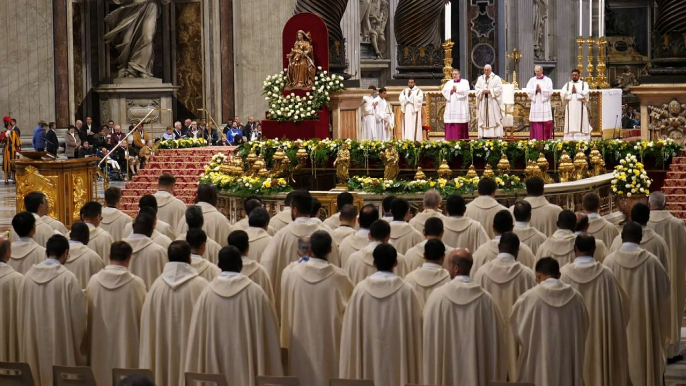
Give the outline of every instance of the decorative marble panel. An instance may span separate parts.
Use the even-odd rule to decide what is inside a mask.
[[[190,3],[175,3],[176,31],[176,86],[180,87],[177,92],[178,112],[186,111],[192,116],[196,116],[198,108],[203,108],[203,79],[204,75],[203,60],[202,25],[201,21],[202,3],[198,2]],[[182,116],[189,116],[187,113]]]
[[[496,27],[496,23],[498,18],[498,7],[495,0],[470,0],[467,7],[467,17],[470,21],[469,26],[468,48],[469,60],[468,64],[470,80],[474,82],[483,71],[482,70],[486,64],[490,64],[493,68],[497,68],[497,63],[498,31]]]

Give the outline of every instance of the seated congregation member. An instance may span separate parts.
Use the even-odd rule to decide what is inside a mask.
[[[69,242],[63,235],[53,235],[46,244],[47,259],[31,268],[25,275],[18,292],[18,313],[16,333],[19,337],[20,361],[28,363],[31,369],[36,386],[53,386],[53,366],[87,366],[87,349],[86,345],[88,312],[86,297],[76,277],[63,266],[69,255]]]
[[[325,227],[321,221],[313,221],[310,216],[313,211],[314,200],[310,193],[303,190],[299,190],[294,193],[291,199],[291,211],[294,221],[276,233],[272,240],[265,250],[259,261],[264,267],[268,274],[274,290],[275,297],[277,304],[277,313],[280,309],[279,304],[280,300],[281,282],[281,276],[284,269],[290,263],[299,259],[298,252],[298,239],[302,237],[306,237],[318,230],[325,230],[329,233],[329,228]],[[338,265],[338,250],[334,243],[331,254],[327,258],[333,264]]]
[[[90,364],[98,385],[109,385],[112,380],[112,368],[138,368],[139,358],[140,320],[141,313],[146,294],[146,286],[142,279],[132,274],[128,269],[132,256],[133,251],[130,245],[123,241],[113,242],[110,249],[109,260],[109,265],[92,277],[86,289],[89,316],[88,321]]]
[[[363,207],[358,216],[359,230],[344,239],[339,246],[339,254],[341,265],[341,267],[345,267],[348,259],[353,254],[361,250],[370,243],[369,232],[370,234],[370,228],[373,222],[379,219],[379,212],[375,205],[368,204]]]
[[[204,220],[202,228],[206,233],[208,237],[223,247],[227,245],[227,239],[228,235],[233,229],[227,217],[217,210],[217,187],[209,184],[200,184],[197,191],[196,205],[201,208]],[[177,227],[177,233],[180,234],[186,232],[188,228],[185,220],[181,220]]]
[[[69,257],[63,264],[66,268],[76,276],[82,289],[86,289],[91,277],[95,274],[104,269],[105,265],[103,261],[97,253],[87,247],[89,239],[89,227],[83,222],[79,221],[74,223],[71,228],[69,244]]]
[[[536,276],[539,284],[522,295],[513,306],[510,322],[516,340],[521,348],[517,365],[517,382],[527,382],[539,385],[584,386],[584,361],[586,342],[589,326],[588,313],[582,296],[572,287],[560,281],[560,265],[555,258],[545,257],[536,262]]]
[[[31,192],[24,197],[24,201],[26,212],[31,213],[35,220],[36,229],[33,236],[34,241],[43,247],[45,247],[48,239],[55,234],[54,229],[44,222],[43,218],[48,212],[48,203],[45,196],[42,192]],[[17,241],[19,237],[14,229],[10,229],[10,240],[13,242]]]
[[[472,268],[472,274],[474,281],[482,286],[492,297],[505,323],[502,331],[505,342],[507,365],[508,379],[516,379],[516,369],[519,347],[513,336],[505,315],[510,315],[513,307],[519,296],[535,286],[537,281],[532,270],[518,261],[518,257],[522,250],[518,237],[513,232],[507,232],[502,235],[498,246],[499,252],[496,258],[490,261],[476,271]]]
[[[575,235],[589,235],[587,232],[589,224],[588,216],[581,212],[576,213],[577,223]],[[609,253],[609,252],[603,241],[594,237],[595,243],[595,250],[593,258],[601,264]]]
[[[429,385],[458,385],[463,383],[475,386],[489,386],[492,381],[506,381],[506,364],[503,331],[504,322],[491,295],[471,279],[472,259],[470,252],[461,247],[448,254],[446,266],[452,281],[435,290],[427,300],[424,311],[423,342],[423,383]]]
[[[167,254],[164,248],[152,241],[151,237],[155,226],[155,218],[151,210],[147,209],[140,212],[134,221],[133,228],[133,234],[123,240],[129,244],[133,249],[133,253],[129,268],[131,273],[141,278],[149,289],[157,278],[161,275],[167,262]]]
[[[240,251],[231,245],[220,250],[219,263],[222,273],[203,290],[196,302],[188,330],[177,330],[180,336],[188,336],[188,342],[183,369],[188,372],[223,374],[228,384],[243,385],[254,385],[258,375],[273,376],[282,376],[281,351],[279,346],[278,323],[272,305],[262,289],[242,273],[242,259]],[[173,380],[173,384],[183,384],[182,381]],[[183,379],[183,375],[178,375],[179,379]]]
[[[443,268],[444,260],[446,252],[446,246],[438,239],[430,239],[423,245],[425,263],[420,267],[407,274],[405,281],[413,286],[423,302],[426,302],[432,292],[451,281],[448,271]]]
[[[610,269],[631,301],[629,308],[630,313],[626,330],[628,359],[631,385],[660,385],[665,371],[665,349],[670,343],[671,328],[670,309],[670,287],[669,276],[663,265],[656,256],[640,246],[643,235],[642,226],[635,222],[628,222],[621,231],[622,243],[619,249],[607,256],[603,264]]]
[[[550,204],[544,195],[544,187],[545,183],[541,177],[535,176],[526,180],[527,197],[523,199],[531,205],[531,219],[529,220],[530,226],[544,234],[546,237],[550,237],[558,229],[556,224],[558,214],[563,209],[554,204]],[[512,212],[514,207],[509,208]]]
[[[407,266],[407,274],[421,267],[425,262],[425,246],[429,240],[435,239],[441,241],[444,233],[443,222],[441,218],[435,217],[427,220],[422,231],[426,239],[409,249],[405,255],[405,259]],[[446,250],[445,253],[449,252],[453,249],[444,245]]]
[[[171,241],[175,239],[177,235],[171,225],[157,218],[158,208],[157,201],[154,195],[144,195],[139,200],[139,211],[143,208],[149,208],[153,210],[156,219],[155,232],[156,237],[158,233],[165,236],[164,242],[160,243],[168,246]],[[132,230],[132,222],[125,225],[124,235],[130,235]]]
[[[424,194],[423,203],[424,210],[416,215],[416,216],[409,221],[409,224],[413,226],[417,231],[421,233],[423,232],[426,221],[431,218],[438,218],[444,221],[445,217],[440,210],[440,205],[442,201],[442,197],[436,190],[429,190]]]
[[[578,235],[575,241],[575,261],[561,268],[561,281],[577,290],[583,297],[589,316],[589,330],[585,345],[584,368],[584,381],[586,385],[606,385],[617,384],[626,385],[630,384],[629,379],[626,327],[629,320],[630,305],[629,300],[613,273],[609,269],[593,258],[596,246],[596,241],[594,237],[589,235]]]
[[[391,204],[391,211],[393,215],[393,220],[390,224],[391,230],[391,237],[390,242],[396,249],[399,254],[404,254],[410,249],[422,241],[424,239],[419,232],[406,221],[410,214],[410,206],[408,201],[402,198],[395,198]]]
[[[281,347],[288,350],[288,366],[285,370],[286,375],[297,376],[304,385],[327,385],[330,378],[338,378],[341,342],[341,330],[346,307],[354,288],[346,272],[327,261],[326,257],[331,251],[333,242],[331,236],[326,231],[320,230],[313,233],[310,239],[309,259],[291,263],[283,272],[281,300]]]
[[[382,219],[390,223],[391,222],[393,221],[393,216],[391,212],[391,205],[393,201],[398,197],[391,195],[390,196],[386,196],[382,201],[381,209],[382,211],[382,215],[381,219]]]
[[[466,205],[466,210],[465,215],[481,224],[484,229],[490,238],[494,238],[493,228],[495,215],[502,210],[508,209],[495,200],[497,185],[494,179],[486,177],[481,179],[477,185],[478,197]],[[476,264],[476,255],[475,262]]]
[[[283,228],[287,225],[294,221],[291,214],[291,204],[292,198],[296,191],[292,191],[287,194],[284,202],[285,206],[280,212],[270,219],[269,226],[275,229],[276,232]]]
[[[100,226],[103,229],[108,232],[114,241],[120,241],[127,235],[123,233],[126,225],[132,223],[133,219],[128,215],[118,209],[118,206],[121,200],[121,189],[117,187],[109,187],[104,194],[107,206],[102,209],[102,220]]]
[[[338,212],[327,218],[324,222],[330,229],[334,230],[341,226],[340,218],[340,214],[342,209],[345,205],[354,205],[354,198],[352,194],[348,192],[343,192],[337,195],[337,206]]]
[[[423,305],[412,286],[392,272],[397,263],[397,250],[390,244],[385,243],[377,246],[373,251],[374,264],[379,271],[358,284],[352,294],[344,317],[342,329],[339,377],[347,379],[364,379],[373,380],[376,386],[393,386],[421,383],[422,349],[422,319]],[[390,323],[383,323],[390,318],[396,322]]]
[[[335,243],[338,247],[344,239],[356,232],[355,228],[357,221],[357,208],[350,204],[345,204],[340,210],[338,214],[339,226],[333,229],[331,233]],[[340,253],[340,247],[339,250]]]
[[[7,239],[0,239],[0,295],[0,332],[0,362],[15,362],[19,361],[19,348],[18,343],[19,339],[16,328],[17,314],[17,303],[19,287],[23,279],[23,275],[15,271],[9,263],[11,256],[11,243],[8,238]]]
[[[204,218],[202,208],[196,205],[190,207],[185,211],[185,215],[183,218],[186,222],[188,230],[195,229],[203,230]],[[216,265],[220,249],[221,251],[221,246],[216,242],[210,238],[207,238],[205,251],[201,254],[203,258]],[[181,234],[180,234],[177,240],[186,240],[187,231]]]
[[[248,221],[248,227],[245,231],[249,238],[249,252],[244,255],[255,261],[259,261],[264,251],[272,240],[272,236],[267,231],[270,219],[269,214],[266,209],[260,207],[251,211]]]
[[[576,228],[576,215],[570,209],[559,212],[557,224],[558,228],[539,248],[536,255],[537,260],[543,257],[551,257],[557,260],[561,267],[566,265],[574,261],[575,257],[574,247],[576,238],[575,232]]]
[[[205,251],[208,238],[202,229],[194,228],[196,229],[190,229],[186,234],[186,240],[189,244],[191,248],[191,265],[198,273],[198,274],[209,282],[215,279],[222,271],[215,265],[202,257],[202,256]]]
[[[150,288],[144,303],[141,314],[139,356],[139,368],[151,369],[155,375],[156,384],[171,386],[182,386],[184,382],[184,372],[188,345],[187,344],[191,324],[192,312],[208,282],[198,275],[197,271],[191,266],[191,249],[186,241],[174,241],[168,248],[167,253],[169,262],[165,264],[163,273],[158,277]],[[213,326],[229,327],[222,323],[212,323]]]
[[[163,133],[161,138],[163,141],[176,139],[175,138],[174,131],[174,127],[172,126],[167,126],[164,133]]]
[[[587,232],[598,240],[602,240],[607,247],[611,246],[614,240],[618,235],[619,233],[615,225],[603,218],[599,213],[601,205],[601,200],[599,195],[594,192],[590,192],[583,195],[582,204],[585,213],[589,219],[589,227]]]
[[[363,248],[349,257],[344,268],[347,271],[352,283],[356,285],[379,270],[375,266],[374,252],[379,245],[388,244],[391,236],[391,228],[389,224],[382,220],[377,220],[372,223],[368,237],[370,241],[368,245]],[[407,274],[407,265],[404,256],[396,253],[396,264],[391,268],[398,276],[403,277]]]
[[[14,232],[17,237],[17,241],[12,242],[11,257],[8,263],[14,270],[23,275],[31,269],[34,265],[42,262],[45,258],[45,249],[36,242],[33,237],[36,231],[36,220],[32,213],[26,212],[20,212],[13,217],[12,222],[12,227]]]
[[[466,210],[466,206],[464,198],[457,194],[452,194],[446,201],[446,210],[449,216],[443,220],[444,232],[442,240],[448,246],[454,248],[464,248],[468,250],[472,253],[478,249],[483,244],[489,241],[488,235],[480,223],[464,215]]]
[[[244,231],[238,230],[232,232],[228,238],[228,244],[235,247],[241,252],[242,260],[242,268],[241,273],[249,278],[260,286],[263,290],[272,304],[275,305],[274,294],[273,288],[268,275],[264,267],[255,260],[249,257],[252,246],[249,240],[249,235]]]
[[[245,217],[233,225],[233,230],[246,230],[249,226],[249,216],[251,212],[255,209],[260,208],[264,208],[263,202],[259,197],[254,196],[246,199],[243,206],[245,214]],[[273,228],[268,226],[267,231],[270,236],[273,236],[277,231]]]
[[[484,244],[477,249],[473,256],[474,261],[473,266],[474,272],[490,261],[496,258],[499,253],[499,245],[502,235],[509,232],[512,232],[514,227],[512,215],[507,209],[499,211],[494,217],[493,226],[493,232],[495,236],[492,240]],[[517,260],[526,266],[530,268],[534,267],[535,263],[535,257],[527,245],[520,242]]]
[[[184,215],[185,214],[186,206],[183,202],[174,196],[174,192],[176,179],[171,173],[162,173],[158,179],[158,189],[154,196],[157,202],[158,207],[158,211],[157,215],[158,219],[172,226],[177,226]]]
[[[85,222],[89,228],[89,240],[87,245],[101,257],[106,265],[108,262],[109,250],[113,242],[111,235],[99,226],[102,219],[102,204],[92,201],[87,203],[81,208],[80,213],[81,221]]]
[[[631,220],[637,223],[643,228],[642,237],[640,244],[640,248],[644,249],[657,257],[669,275],[671,265],[669,251],[666,243],[662,237],[656,233],[654,229],[647,227],[650,217],[650,210],[647,204],[640,202],[634,205],[631,211]],[[611,253],[615,252],[620,249],[623,242],[620,236],[617,236],[611,245],[610,250]]]
[[[532,210],[531,204],[527,201],[522,200],[515,203],[511,210],[515,220],[513,231],[519,237],[520,242],[528,246],[535,256],[538,250],[538,249],[547,239],[546,235],[535,228],[531,226]]]

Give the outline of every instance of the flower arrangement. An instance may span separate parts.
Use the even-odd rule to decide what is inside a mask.
[[[292,189],[285,178],[271,178],[238,176],[231,176],[221,172],[221,167],[224,162],[228,160],[228,157],[222,153],[217,153],[211,159],[209,164],[205,166],[205,172],[201,174],[199,184],[211,184],[216,185],[219,190],[227,191],[235,194],[241,197],[245,197],[256,194],[267,195],[290,191]]]
[[[415,180],[411,181],[391,180],[386,180],[382,178],[358,177],[352,177],[348,183],[348,187],[351,191],[355,191],[379,194],[399,194],[422,193],[428,190],[433,189],[437,191],[444,196],[448,196],[452,194],[471,194],[477,191],[477,186],[479,181],[479,177],[471,178],[463,177],[459,177],[449,180],[441,178],[437,179]],[[513,191],[524,190],[525,186],[519,177],[507,175],[494,177],[499,189],[506,191]]]
[[[638,161],[636,155],[627,155],[624,159],[620,160],[620,164],[616,166],[613,172],[613,177],[611,184],[613,193],[621,196],[625,195],[630,198],[633,195],[645,195],[649,193],[649,188],[652,182],[646,172],[642,163]]]
[[[306,92],[305,96],[301,96],[297,95],[293,92],[284,96],[283,93],[286,82],[286,69],[276,75],[268,76],[263,83],[263,94],[266,100],[269,104],[268,119],[275,120],[281,122],[285,121],[298,122],[305,120],[309,120],[318,119],[318,113],[321,107],[329,105],[331,93],[345,90],[343,83],[343,77],[323,71],[321,67],[318,67],[312,91]]]
[[[202,138],[183,138],[185,139],[172,140],[168,140],[160,141],[157,145],[157,149],[179,149],[188,148],[203,147],[208,145],[207,141]]]

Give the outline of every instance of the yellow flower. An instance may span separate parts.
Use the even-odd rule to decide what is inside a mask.
[[[270,186],[272,186],[270,181],[265,181],[263,185],[263,187],[268,189],[272,187]]]

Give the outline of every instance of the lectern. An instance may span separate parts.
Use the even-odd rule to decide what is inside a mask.
[[[16,208],[17,212],[25,211],[23,198],[27,194],[34,191],[39,191],[45,194],[48,204],[49,216],[59,220],[69,227],[75,222],[80,220],[80,209],[87,202],[93,200],[97,186],[97,162],[101,159],[97,157],[66,160],[52,160],[46,159],[46,152],[22,152],[21,155],[26,158],[13,160],[16,170]]]

